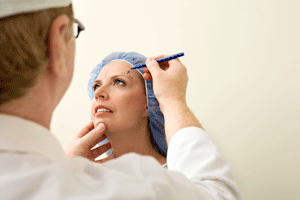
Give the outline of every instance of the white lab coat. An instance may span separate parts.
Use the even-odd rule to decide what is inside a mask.
[[[56,138],[45,128],[35,123],[16,117],[0,114],[0,199],[7,199],[81,199],[197,199],[244,199],[232,178],[230,169],[221,153],[202,129],[194,127],[188,127],[177,132],[170,141],[167,157],[168,170],[164,169],[154,158],[147,156],[141,156],[134,153],[130,153],[103,164],[95,163],[80,157],[68,159]]]

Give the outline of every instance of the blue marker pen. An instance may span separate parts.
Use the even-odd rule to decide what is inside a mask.
[[[159,63],[167,61],[178,58],[179,57],[185,56],[184,55],[184,53],[182,52],[180,53],[178,53],[173,55],[158,59],[156,61]],[[146,64],[145,63],[141,63],[136,65],[135,65],[130,69],[136,69],[146,67]]]

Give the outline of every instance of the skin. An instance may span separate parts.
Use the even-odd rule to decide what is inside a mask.
[[[147,109],[147,104],[144,86],[144,84],[140,77],[142,76],[135,70],[127,73],[131,66],[130,64],[122,61],[113,61],[108,64],[102,69],[94,83],[94,93],[95,97],[92,101],[91,110],[93,120],[95,128],[100,122],[105,123],[107,127],[106,134],[107,136],[119,131],[131,131],[132,128],[147,123],[148,116]],[[98,106],[104,106],[113,112],[102,112],[97,115],[95,108]]]
[[[160,105],[160,109],[164,115],[165,119],[165,133],[168,146],[171,140],[175,133],[184,128],[193,126],[196,127],[203,128],[199,121],[194,114],[187,105],[186,98],[186,92],[188,80],[187,71],[186,67],[183,65],[179,59],[174,59],[164,63],[161,67],[155,60],[169,55],[163,55],[153,58],[149,57],[146,61],[147,68],[143,68],[144,73],[143,78],[147,80],[153,80],[154,93]]]
[[[19,99],[13,100],[5,104],[0,107],[0,113],[12,115],[34,122],[49,129],[53,112],[65,93],[70,84],[73,74],[75,50],[75,37],[66,43],[65,34],[70,34],[70,19],[65,15],[61,15],[53,21],[49,31],[49,61],[39,76],[35,86],[25,95]],[[151,144],[146,123],[148,119],[144,116],[138,121],[142,122],[139,127],[133,126],[135,122],[127,123],[123,132],[120,128],[124,122],[113,128],[113,122],[107,118],[98,119],[97,123],[91,122],[89,123],[65,145],[64,150],[69,157],[82,156],[88,158],[93,161],[112,146],[118,157],[127,152],[137,152],[143,155],[150,155],[157,159],[161,164],[165,164],[165,158],[159,155]],[[148,58],[146,64],[145,73],[143,77],[146,79],[153,80],[154,88],[154,92],[160,104],[160,107],[165,117],[165,131],[168,144],[175,133],[179,130],[186,127],[193,126],[202,127],[198,120],[186,105],[185,97],[187,81],[187,76],[186,69],[178,59],[168,61],[165,68],[161,69],[157,62],[152,58]],[[100,147],[92,148],[105,138],[105,133],[112,143]],[[132,111],[128,110],[122,121],[126,121],[129,115]],[[145,114],[146,107],[139,106],[141,109],[139,114]],[[114,155],[106,159],[96,162],[104,162],[115,157]],[[131,100],[129,106],[137,103],[135,99]],[[134,73],[131,70],[130,75],[136,81]],[[130,69],[126,68],[123,72],[124,74]],[[100,120],[106,120],[107,126]],[[106,71],[108,76],[111,71]],[[119,109],[112,104],[114,109]],[[164,56],[154,58],[157,59]],[[136,114],[135,117],[140,116]]]
[[[72,29],[69,24],[70,20],[66,15],[59,15],[53,22],[49,30],[49,61],[40,74],[35,85],[27,94],[20,98],[9,102],[0,107],[0,112],[13,115],[32,121],[43,126],[48,129],[50,129],[50,125],[53,112],[69,86],[73,75],[75,51],[75,39],[73,36],[67,43],[65,39],[65,34],[72,34]]]
[[[68,88],[71,82],[74,68],[75,48],[75,40],[74,33],[72,33],[73,28],[70,25],[70,20],[68,16],[64,15],[60,15],[53,21],[49,30],[49,44],[48,48],[49,52],[49,61],[40,74],[35,85],[28,93],[20,98],[11,101],[5,104],[0,106],[0,113],[3,114],[13,115],[36,123],[50,130],[51,119],[53,114],[53,112]],[[105,125],[101,128],[94,128],[93,123],[90,122],[65,145],[64,149],[68,157],[82,156],[88,158],[93,161],[102,163],[115,157],[111,156],[105,159],[95,161],[96,158],[110,148],[110,144],[107,144],[92,150],[93,146],[104,139],[103,133],[105,129]],[[66,42],[65,37],[70,34],[74,36]]]
[[[144,73],[143,78],[147,80],[153,80],[154,92],[165,118],[165,132],[168,146],[175,133],[184,128],[191,126],[203,128],[202,126],[191,110],[188,108],[185,97],[188,79],[186,67],[181,63],[179,59],[175,59],[164,63],[161,67],[155,60],[168,55],[162,56],[164,55],[153,58],[148,58],[146,62],[147,67],[143,69]],[[93,120],[87,125],[65,145],[64,149],[69,157],[82,156],[88,158],[93,161],[100,155],[106,151],[112,146],[116,155],[114,154],[104,159],[95,161],[98,162],[104,162],[128,152],[137,152],[143,155],[150,155],[157,159],[163,165],[167,160],[158,154],[150,143],[150,140],[145,131],[146,126],[142,125],[143,130],[140,134],[136,131],[134,136],[124,132],[120,132],[116,131],[113,135],[113,126],[109,125],[111,129],[107,131],[106,125],[99,120],[95,124]],[[108,143],[91,150],[95,145],[107,137],[103,134],[107,134],[112,144]],[[104,71],[106,74],[106,78],[111,69]],[[127,72],[126,70],[121,71],[121,74]],[[123,137],[125,133],[129,137]],[[132,71],[130,73],[133,79]]]
[[[144,80],[138,71],[129,69],[133,66],[123,61],[112,61],[102,69],[94,83],[94,93],[95,97],[92,101],[91,110],[93,121],[95,127],[102,123],[106,125],[105,135],[109,139],[114,152],[115,156],[118,157],[126,153],[133,152],[143,155],[149,155],[154,157],[162,164],[166,163],[165,157],[161,156],[151,144],[148,123],[147,101],[145,91]],[[112,112],[97,112],[98,106],[104,106]]]

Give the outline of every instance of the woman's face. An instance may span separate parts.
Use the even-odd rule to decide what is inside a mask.
[[[94,83],[94,99],[92,100],[91,111],[95,128],[102,121],[106,126],[106,133],[127,130],[133,130],[141,124],[141,121],[148,117],[147,106],[147,101],[145,91],[144,81],[138,71],[129,69],[133,66],[124,61],[112,61],[102,69]]]

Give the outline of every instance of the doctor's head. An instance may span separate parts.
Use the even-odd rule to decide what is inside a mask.
[[[57,86],[57,92],[53,94],[53,101],[57,104],[70,84],[72,78],[75,52],[75,44],[72,30],[73,18],[73,13],[71,0],[63,0],[54,2],[50,1],[44,2],[26,0],[18,1],[7,1],[0,1],[0,36],[1,40],[0,55],[0,89],[1,93],[0,100],[0,105],[5,104],[14,100],[19,99],[29,94],[39,80],[39,78],[45,80],[40,75],[49,72],[56,72],[58,68],[64,66],[66,75]],[[58,62],[63,63],[59,66]],[[57,59],[59,55],[61,59]],[[51,75],[56,73],[50,73]]]
[[[142,76],[143,72],[141,69],[133,70],[129,70],[135,65],[146,61],[146,57],[135,52],[113,52],[105,58],[92,71],[88,86],[88,92],[92,101],[91,106],[91,113],[93,122],[95,127],[101,122],[106,125],[106,131],[105,133],[108,138],[113,137],[117,137],[121,139],[128,136],[118,134],[121,133],[127,133],[133,135],[141,129],[146,129],[151,139],[152,144],[159,152],[161,154],[165,156],[167,149],[164,132],[164,118],[159,108],[159,105],[154,95],[152,81],[145,81]]]

